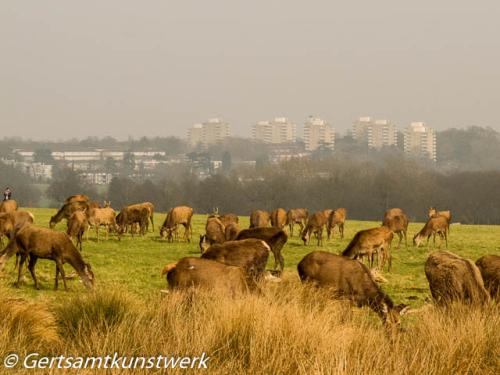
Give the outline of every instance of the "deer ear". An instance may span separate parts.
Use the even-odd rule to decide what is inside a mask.
[[[386,304],[384,303],[380,304],[382,305],[381,311],[385,314],[389,313],[388,312],[388,308]]]

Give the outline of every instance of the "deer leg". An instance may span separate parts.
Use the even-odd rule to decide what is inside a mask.
[[[23,252],[23,254],[21,254],[21,259],[18,270],[18,278],[16,284],[16,288],[18,288],[19,290],[20,284],[20,280],[23,266],[26,260],[26,256]]]
[[[400,232],[402,231],[398,232],[399,240],[398,246],[397,248],[399,249],[403,238],[403,234]]]
[[[448,247],[448,243],[447,238],[448,236],[446,232],[445,231],[444,235],[446,243],[446,247]]]
[[[100,226],[100,222],[97,222],[96,225],[96,230],[97,242],[101,241],[99,239]]]
[[[344,236],[344,224],[342,221],[341,226],[341,237],[343,240]],[[339,228],[339,233],[340,231],[340,226]]]
[[[153,214],[151,214],[150,218],[152,226],[152,232],[154,232],[154,227]]]
[[[65,290],[66,291],[68,291],[67,282],[66,283],[65,273],[63,268],[63,264],[61,259],[56,259],[56,263],[57,267],[58,268],[62,278]]]
[[[404,230],[404,234],[406,249],[408,249],[407,238],[407,230]]]
[[[109,238],[109,234],[111,229],[110,226],[110,224],[107,224],[106,226],[107,232],[106,230],[106,235],[105,242],[107,242]]]
[[[429,249],[429,244],[430,236],[431,236],[430,234],[427,238],[427,242],[426,245],[428,251]]]
[[[86,242],[88,242],[88,236],[90,229],[90,225],[87,226],[86,238]]]

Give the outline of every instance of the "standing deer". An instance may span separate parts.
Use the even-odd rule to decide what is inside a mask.
[[[283,230],[285,229],[287,219],[286,212],[285,210],[281,208],[277,208],[272,212],[271,217],[271,226],[279,228]]]
[[[448,221],[448,225],[446,229],[447,233],[447,236],[449,236],[449,231],[451,220],[451,212],[449,211],[441,211],[437,212],[435,207],[430,206],[429,208],[429,212],[428,216],[431,217],[445,217]]]
[[[175,208],[170,209],[164,222],[160,230],[160,234],[162,239],[167,238],[168,242],[174,242],[174,234],[176,239],[179,243],[179,237],[178,233],[180,224],[185,227],[184,239],[188,242],[190,242],[190,232],[192,240],[192,226],[191,221],[193,213],[193,209],[189,207],[185,206],[173,207]]]
[[[383,270],[386,260],[388,261],[388,268],[390,273],[392,270],[392,261],[390,253],[390,248],[393,238],[394,233],[388,227],[378,227],[357,232],[353,239],[342,253],[343,256],[352,259],[357,259],[362,263],[364,263],[364,257],[368,255],[369,269],[373,268],[373,256],[375,252],[377,255],[377,264],[379,269]]]
[[[347,212],[348,211],[344,208],[337,208],[331,213],[330,214],[328,218],[328,229],[327,233],[328,239],[333,238],[334,230],[335,226],[337,226],[342,239],[344,238],[344,226],[346,218]]]
[[[296,223],[300,226],[300,230],[299,234],[301,234],[307,222],[308,216],[308,210],[303,208],[299,208],[297,209],[292,209],[288,211],[286,215],[287,219],[286,223],[289,227],[289,232],[291,237],[293,237],[293,230]]]
[[[269,212],[256,210],[257,211],[253,211],[250,217],[250,224],[249,229],[255,228],[266,227],[267,227],[270,219],[270,217]]]
[[[440,236],[441,240],[440,245],[440,249],[442,248],[443,236],[446,242],[446,247],[448,247],[447,236],[447,229],[449,226],[449,222],[447,218],[443,216],[434,216],[429,219],[421,231],[414,236],[413,241],[414,245],[418,248],[422,240],[427,236],[427,241],[426,246],[428,251],[429,247],[429,239],[432,234],[434,242],[434,248],[435,244],[436,233]]]
[[[386,211],[382,224],[384,226],[390,229],[399,236],[399,241],[398,248],[400,247],[404,234],[406,248],[408,248],[407,241],[407,231],[409,223],[408,217],[399,209],[394,209]],[[394,210],[400,210],[398,211],[392,211]]]
[[[316,246],[323,246],[323,240],[322,236],[323,228],[327,222],[327,218],[322,210],[311,215],[309,219],[305,228],[302,233],[302,239],[305,246],[309,246],[311,235],[314,233],[317,237],[318,242]]]

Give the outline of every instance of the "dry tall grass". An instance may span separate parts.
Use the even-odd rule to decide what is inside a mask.
[[[104,356],[116,352],[123,356],[198,356],[205,352],[211,357],[208,373],[273,374],[422,374],[491,374],[500,372],[500,315],[495,307],[475,309],[456,304],[447,314],[432,308],[420,314],[403,318],[405,331],[396,343],[390,343],[379,318],[367,309],[360,315],[351,313],[351,308],[345,304],[332,300],[322,291],[302,287],[295,277],[289,276],[281,283],[271,283],[264,286],[264,296],[245,295],[233,297],[217,292],[176,293],[152,297],[146,302],[136,300],[134,296],[123,290],[107,291],[102,290],[92,294],[73,295],[59,292],[55,301],[32,303],[9,300],[0,294],[0,312],[4,322],[0,327],[0,359],[13,352],[22,356],[35,350],[48,355]],[[134,373],[151,373],[144,369]]]

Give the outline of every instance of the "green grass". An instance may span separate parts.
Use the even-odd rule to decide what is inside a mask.
[[[111,233],[109,242],[104,242],[105,229],[101,227],[101,243],[96,241],[95,229],[91,229],[88,242],[83,242],[83,258],[92,265],[96,280],[96,288],[115,289],[124,289],[145,300],[159,294],[159,290],[167,288],[165,279],[160,277],[161,269],[167,264],[186,256],[199,256],[198,236],[204,233],[206,215],[195,215],[193,222],[193,242],[168,243],[159,237],[158,226],[162,224],[166,214],[155,213],[155,233],[150,232],[144,237],[125,235],[121,242],[117,240],[116,234]],[[384,275],[390,282],[382,287],[396,303],[410,303],[416,307],[421,306],[424,302],[425,297],[430,296],[430,291],[406,290],[402,288],[413,286],[423,288],[429,287],[424,272],[424,266],[428,253],[424,245],[417,249],[412,244],[412,236],[422,228],[423,223],[410,223],[408,237],[408,250],[403,244],[400,249],[396,249],[399,238],[395,235],[392,252],[393,260],[393,271],[391,275],[385,270]],[[500,235],[500,226],[458,226],[451,226],[451,236],[447,250],[474,261],[486,254],[500,254],[500,245],[497,240]],[[328,241],[325,237],[323,247],[317,247],[315,238],[311,241],[312,245],[306,248],[297,236],[289,239],[283,250],[285,261],[285,277],[298,279],[296,268],[299,261],[307,254],[313,251],[322,250],[337,253],[344,249],[357,231],[380,226],[380,222],[354,221],[347,221],[345,227],[345,239],[340,239],[336,230],[334,239]],[[7,263],[4,273],[11,277],[0,280],[0,285],[6,286],[9,294],[31,300],[50,299],[65,293],[61,289],[58,293],[53,291],[55,271],[55,262],[48,260],[38,260],[36,271],[40,279],[41,290],[35,290],[33,281],[28,271],[24,269],[20,289],[16,289],[13,284],[17,276],[14,272],[14,257]],[[56,211],[55,209],[25,209],[35,214],[35,225],[47,227],[50,218]],[[71,293],[78,293],[85,290],[78,277],[67,282]],[[247,228],[249,224],[249,217],[240,217],[240,227]],[[56,230],[66,230],[66,221],[56,225]],[[267,268],[273,268],[274,258],[271,254]],[[67,274],[74,271],[69,265],[65,265]],[[408,296],[417,296],[418,300],[408,300]],[[434,251],[431,238],[430,251]]]

